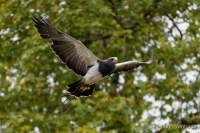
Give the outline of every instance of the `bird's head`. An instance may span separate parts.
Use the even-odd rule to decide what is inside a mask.
[[[116,57],[111,57],[106,60],[112,62],[116,64],[118,62],[118,58]]]

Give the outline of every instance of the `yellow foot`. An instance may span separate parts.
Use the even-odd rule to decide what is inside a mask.
[[[90,86],[86,85],[82,85],[81,84],[80,89],[83,93],[86,89],[87,91],[87,88]]]

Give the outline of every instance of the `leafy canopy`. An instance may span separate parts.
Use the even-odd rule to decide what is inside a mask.
[[[176,127],[182,125],[187,125],[200,124],[200,90],[199,92],[200,80],[199,74],[200,68],[200,37],[200,5],[199,1],[187,0],[87,0],[70,0],[66,1],[58,0],[1,0],[0,5],[0,102],[0,131],[7,132],[73,132],[141,132],[139,131],[149,132],[154,130],[169,131],[179,131],[183,129]],[[65,66],[52,51],[49,46],[48,42],[41,39],[32,22],[32,15],[37,13],[48,17],[52,24],[63,31],[79,39],[99,57],[103,59],[112,56],[117,56],[120,61],[135,59],[143,61],[148,60],[152,52],[153,54],[153,64],[143,67],[141,67],[134,71],[113,75],[99,83],[93,96],[69,101],[73,97],[63,96],[63,91],[67,89],[67,85],[80,78]],[[165,126],[169,125],[170,128],[163,128],[163,124]]]

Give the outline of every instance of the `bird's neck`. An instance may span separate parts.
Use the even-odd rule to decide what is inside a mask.
[[[112,62],[108,62],[100,60],[98,60],[99,66],[99,72],[104,76],[109,75],[115,68],[115,64]]]

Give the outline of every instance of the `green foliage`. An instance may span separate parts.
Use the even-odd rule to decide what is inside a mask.
[[[0,130],[6,133],[15,132],[25,133],[26,132],[56,132],[60,133],[69,132],[89,132],[93,133],[97,132],[114,133],[146,132],[157,131],[165,132],[169,131],[178,132],[184,130],[177,127],[183,124],[199,124],[199,115],[195,112],[200,112],[200,90],[199,92],[200,80],[199,74],[200,68],[200,36],[200,5],[199,1],[187,0],[116,0],[70,0],[66,1],[56,0],[1,0],[0,5],[0,117]],[[112,56],[117,56],[120,61],[135,59],[145,61],[149,59],[151,54],[153,54],[153,64],[145,66],[140,69],[126,73],[120,73],[112,76],[100,82],[95,91],[92,97],[76,99],[72,97],[63,95],[63,91],[67,89],[67,85],[77,80],[78,76],[64,65],[52,51],[47,42],[41,39],[32,22],[32,15],[37,13],[48,17],[52,24],[63,31],[79,39],[99,57],[103,59]],[[172,128],[165,128],[155,123],[155,119],[170,119],[169,123]],[[149,114],[147,118],[143,115],[156,106],[153,105],[159,101],[162,103],[159,107],[155,107],[159,110],[155,115]],[[194,113],[198,115],[191,118],[186,116]],[[147,80],[138,79],[142,74]],[[152,98],[156,100],[148,100]]]

